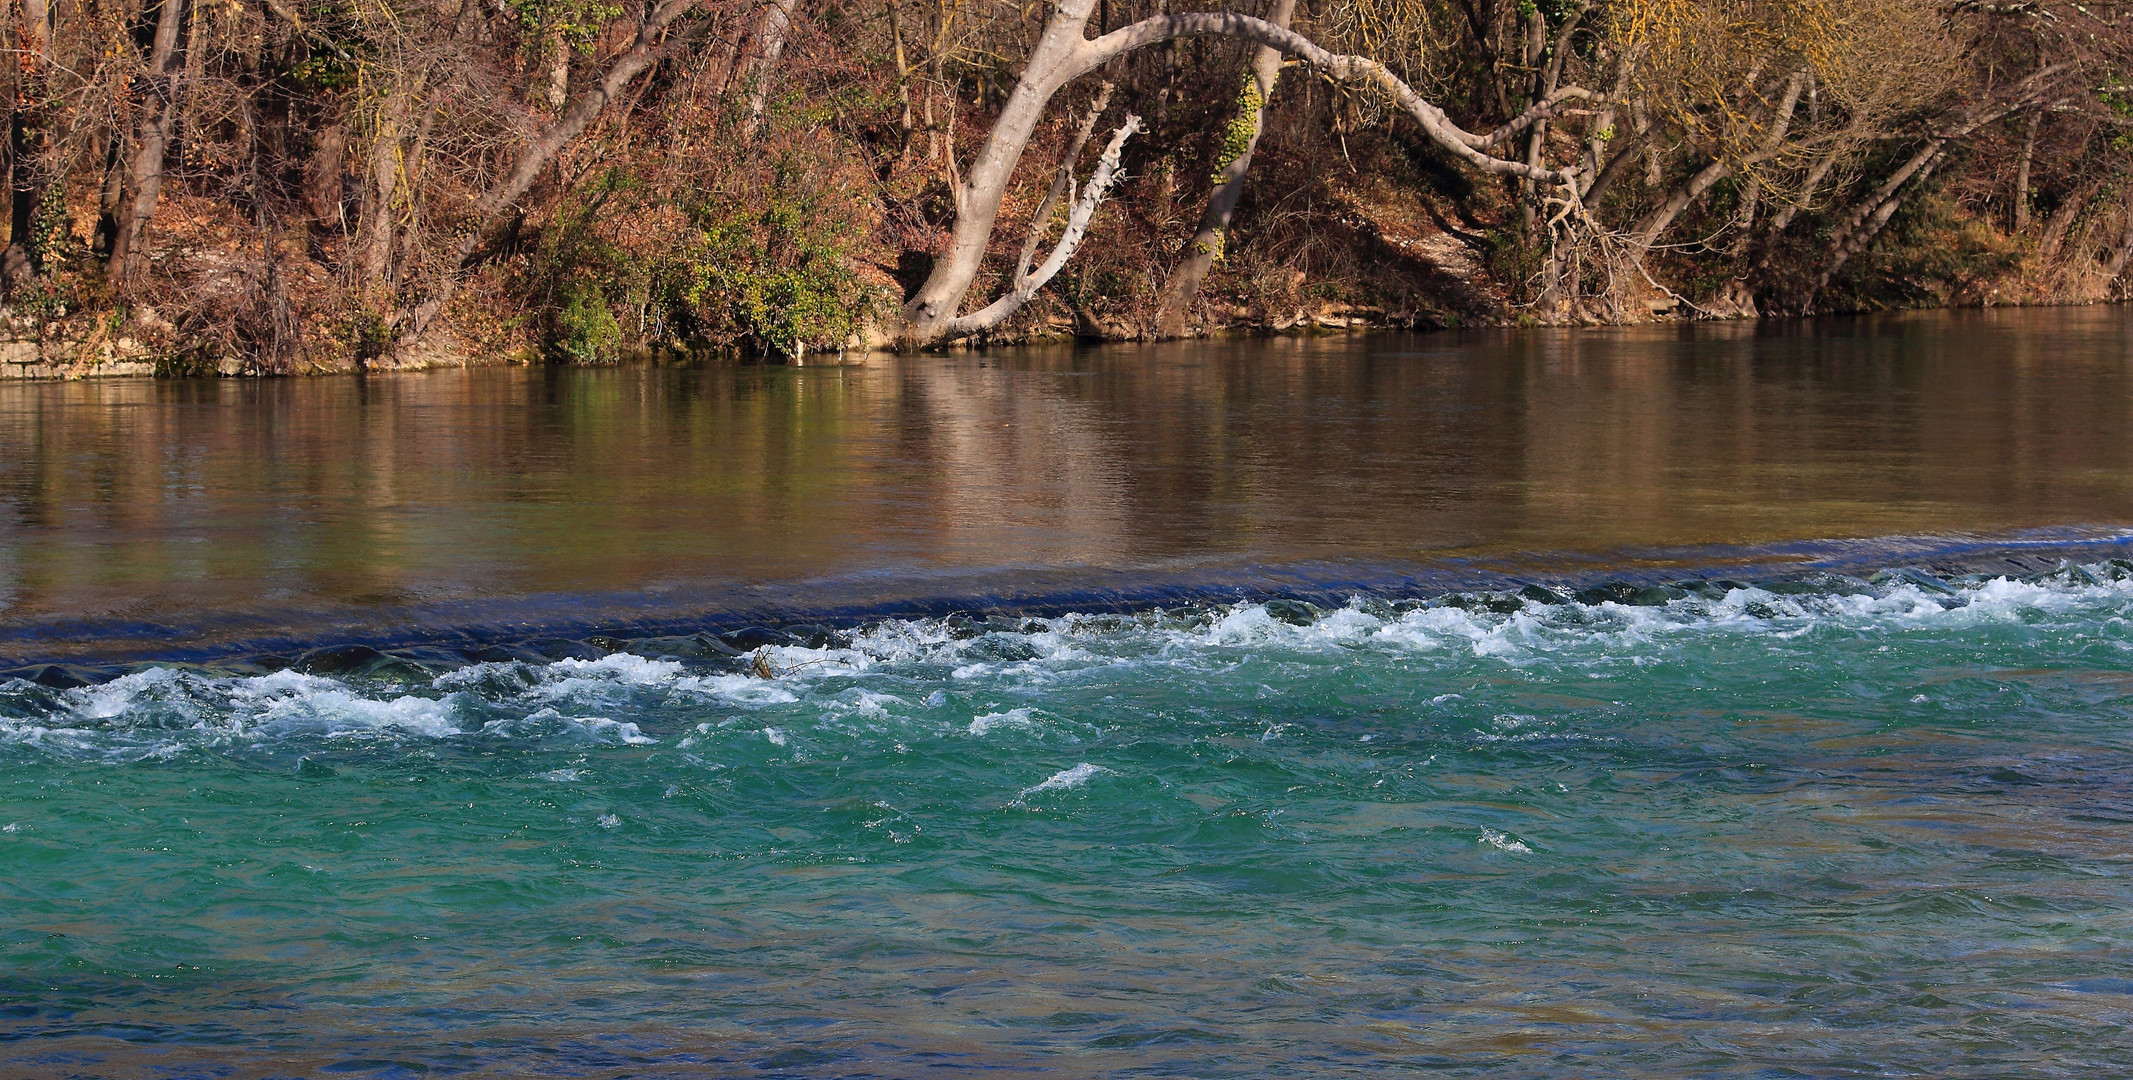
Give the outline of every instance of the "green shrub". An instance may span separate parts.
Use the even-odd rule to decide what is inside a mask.
[[[578,281],[564,286],[562,305],[553,318],[552,349],[562,357],[576,363],[608,363],[619,358],[624,342],[624,331],[608,300],[594,284]]]
[[[611,362],[630,346],[734,348],[757,354],[795,356],[811,348],[839,348],[888,301],[887,293],[860,273],[858,256],[867,238],[863,197],[808,153],[768,151],[758,160],[731,171],[717,189],[664,190],[618,167],[596,177],[571,196],[548,225],[529,264],[541,320],[543,348],[558,361]]]
[[[858,276],[850,259],[862,239],[848,217],[824,207],[794,185],[781,184],[767,205],[758,210],[724,202],[696,207],[694,236],[685,239],[663,278],[663,301],[673,322],[689,336],[717,344],[734,344],[753,351],[791,356],[811,347],[842,346],[885,298]]]

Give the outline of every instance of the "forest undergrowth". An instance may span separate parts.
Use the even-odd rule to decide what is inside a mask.
[[[1333,328],[1612,323],[1964,305],[2085,303],[2121,299],[2133,246],[2133,44],[2124,3],[2010,0],[1063,0],[1055,5],[973,0],[13,0],[5,244],[0,270],[8,332],[89,369],[99,357],[151,357],[159,370],[276,373],[480,362],[611,362],[634,355],[795,357],[811,351],[1059,338],[1134,339]]]

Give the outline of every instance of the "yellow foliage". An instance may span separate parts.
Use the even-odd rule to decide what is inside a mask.
[[[1932,0],[1616,0],[1610,6],[1609,36],[1632,65],[1628,85],[1644,100],[1653,120],[1675,130],[1706,153],[1765,183],[1775,168],[1821,150],[1840,130],[1864,136],[1897,113],[1928,102],[1943,92],[1954,67],[1955,47]],[[1785,140],[1773,142],[1786,86],[1796,74],[1808,80],[1801,105],[1786,120]]]

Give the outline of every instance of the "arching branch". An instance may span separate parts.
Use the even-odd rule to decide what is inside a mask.
[[[1212,12],[1154,16],[1091,40],[1084,35],[1096,0],[1059,0],[983,147],[956,185],[957,214],[946,253],[904,307],[900,341],[907,348],[937,342],[958,321],[957,313],[987,251],[999,209],[1016,166],[1052,97],[1067,84],[1134,50],[1184,38],[1221,36],[1251,41],[1299,58],[1335,81],[1379,87],[1441,147],[1480,171],[1565,187],[1569,201],[1577,201],[1578,167],[1553,169],[1488,154],[1498,135],[1466,131],[1382,64],[1369,58],[1332,53],[1301,35],[1264,20],[1233,13]],[[1557,103],[1575,96],[1567,90]]]

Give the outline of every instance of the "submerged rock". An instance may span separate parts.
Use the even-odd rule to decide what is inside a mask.
[[[1022,637],[1004,634],[989,634],[973,640],[958,650],[959,655],[968,660],[1018,662],[1038,659],[1038,650]]]
[[[635,639],[619,643],[624,651],[650,657],[670,657],[686,660],[728,659],[742,655],[741,651],[721,640],[706,634]]]
[[[525,642],[522,647],[532,651],[542,659],[550,662],[564,659],[599,660],[609,653],[587,642],[556,638],[548,638]]]
[[[1869,584],[1892,587],[1908,584],[1926,592],[1941,595],[1952,595],[1956,590],[1937,576],[1915,568],[1905,567],[1878,572],[1868,579]]]
[[[781,631],[759,626],[751,626],[719,634],[717,638],[732,648],[741,652],[749,652],[767,645],[788,646],[795,644],[797,640],[794,636]]]
[[[1869,582],[1852,576],[1825,572],[1815,572],[1795,578],[1758,581],[1755,586],[1775,595],[1816,596],[1858,595],[1872,593],[1872,588]]]
[[[365,645],[345,645],[315,649],[302,654],[293,666],[301,673],[320,676],[334,676],[364,673],[385,657],[377,650]]]
[[[488,664],[517,662],[531,664],[542,664],[548,662],[548,658],[523,644],[492,644],[475,649],[467,650],[465,654],[471,662]]]
[[[1630,604],[1633,597],[1639,592],[1639,587],[1626,582],[1615,581],[1602,583],[1579,590],[1574,594],[1574,598],[1578,603],[1590,606],[1596,606],[1606,603]]]
[[[84,679],[60,665],[45,665],[19,669],[8,673],[8,677],[27,681],[51,689],[71,689],[89,685],[89,680]]]
[[[1320,609],[1305,602],[1289,599],[1275,599],[1264,602],[1263,608],[1270,617],[1287,624],[1297,626],[1311,626],[1318,620]]]
[[[2032,583],[2074,586],[2092,586],[2104,584],[2109,579],[2069,560],[2062,560],[2054,570],[2028,576],[2022,580]]]
[[[1154,623],[1155,628],[1166,630],[1194,632],[1204,630],[1215,622],[1215,615],[1204,608],[1158,610]]]
[[[1378,619],[1390,621],[1397,618],[1400,613],[1393,604],[1379,598],[1372,597],[1362,600],[1358,606],[1358,610],[1365,614]]]
[[[783,632],[795,638],[797,642],[811,649],[849,648],[852,643],[851,637],[823,625],[811,623],[801,623],[784,626]]]
[[[1655,607],[1664,606],[1672,601],[1685,598],[1690,595],[1687,591],[1676,587],[1663,585],[1653,585],[1640,588],[1633,592],[1627,602],[1630,606]]]
[[[1518,595],[1526,600],[1549,606],[1558,606],[1570,603],[1570,598],[1551,588],[1537,584],[1528,584],[1519,590]]]
[[[1723,580],[1684,579],[1668,583],[1669,587],[1681,590],[1684,594],[1707,600],[1721,600],[1734,589],[1745,588],[1745,584]]]

